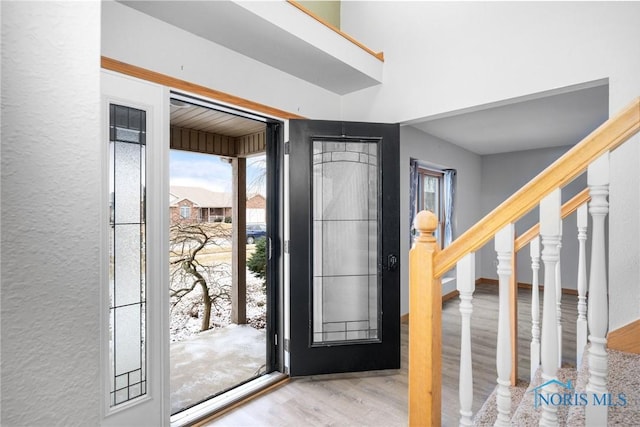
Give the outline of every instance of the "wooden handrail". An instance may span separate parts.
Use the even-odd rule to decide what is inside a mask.
[[[287,4],[288,3],[314,19],[328,28],[332,30],[341,36],[357,46],[380,61],[384,63],[384,52],[376,52],[366,46],[324,19],[319,16],[307,8],[297,1],[293,0],[287,0]]]
[[[510,197],[435,256],[434,263],[434,274],[437,279],[451,269],[466,254],[476,251],[489,241],[497,232],[508,224],[516,221],[535,207],[547,195],[556,188],[560,188],[573,180],[587,168],[589,164],[606,152],[616,148],[640,130],[640,98],[637,98],[617,115],[608,120]]]
[[[586,203],[591,199],[588,188],[587,187],[563,205],[561,209],[561,218],[564,219],[576,211],[581,206]],[[534,238],[538,236],[540,227],[538,223],[516,238],[514,247],[516,253],[532,241]]]

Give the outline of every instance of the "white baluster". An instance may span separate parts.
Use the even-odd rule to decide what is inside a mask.
[[[498,332],[496,359],[498,377],[497,398],[496,396],[498,415],[495,424],[497,426],[510,426],[511,403],[510,382],[511,371],[510,320],[509,297],[509,283],[512,272],[511,265],[511,259],[513,251],[514,237],[514,224],[510,224],[497,233],[495,237],[495,245],[498,261],[497,271],[499,279],[499,299]]]
[[[532,301],[531,306],[532,328],[532,338],[530,352],[530,359],[531,363],[530,370],[530,377],[532,382],[540,363],[540,337],[539,290],[540,246],[540,238],[538,236],[530,242],[530,250],[532,274]]]
[[[540,227],[541,241],[543,246],[541,259],[544,263],[544,288],[541,351],[542,377],[545,382],[553,379],[557,379],[558,343],[556,314],[556,264],[560,255],[558,251],[561,215],[561,191],[557,188],[540,202]],[[540,425],[557,425],[557,407],[553,405],[542,405],[542,411]],[[556,385],[552,383],[546,387],[544,391],[551,394],[557,391]]]
[[[591,267],[589,281],[588,315],[589,339],[591,346],[589,350],[589,363],[590,375],[586,389],[588,393],[595,393],[601,398],[607,391],[607,368],[606,335],[608,328],[608,313],[607,280],[605,245],[605,219],[608,213],[609,161],[609,156],[607,152],[588,167],[588,185],[591,197],[589,205],[589,211],[592,217],[593,230],[592,235]],[[607,425],[607,405],[590,405],[585,406],[586,426],[600,426]],[[593,395],[588,397],[593,403]]]
[[[456,272],[457,276],[457,289],[459,292],[460,303],[459,308],[461,315],[461,339],[460,362],[459,388],[460,410],[460,426],[473,426],[473,421],[472,417],[473,387],[472,362],[471,341],[471,316],[473,308],[472,303],[472,298],[475,287],[475,253],[470,253],[460,260],[457,264]]]
[[[561,310],[562,288],[561,271],[561,262],[562,232],[562,219],[560,219],[559,226],[559,237],[560,239],[558,245],[558,260],[556,265],[555,274],[556,303],[556,313],[558,344],[558,368],[560,368],[562,364],[562,328],[561,319],[562,315]]]
[[[578,269],[577,285],[578,293],[578,316],[576,326],[577,335],[576,342],[576,363],[578,367],[581,365],[583,353],[587,342],[587,320],[586,316],[587,312],[586,294],[587,288],[586,261],[586,245],[588,222],[588,207],[586,203],[577,209],[577,221],[579,248]]]

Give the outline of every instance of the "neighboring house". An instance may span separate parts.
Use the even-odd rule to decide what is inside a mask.
[[[232,213],[232,196],[230,193],[218,192],[213,192],[202,188],[181,186],[172,186],[170,189],[170,220],[172,223],[180,221],[199,222],[220,222],[224,221],[226,217],[230,217]]]
[[[259,223],[263,224],[266,223],[266,199],[263,195],[259,194],[254,194],[256,195],[249,196],[246,203],[246,221],[248,224],[253,223]]]
[[[375,49],[384,49],[385,62],[359,55],[359,49],[305,16],[298,16],[291,10],[246,16],[219,28],[197,13],[185,22],[200,24],[201,31],[191,33],[161,19],[136,11],[122,2],[2,2],[2,393],[2,425],[115,425],[114,417],[105,417],[103,407],[108,404],[105,353],[110,344],[103,325],[107,323],[100,286],[109,267],[108,186],[103,103],[101,60],[143,72],[125,78],[121,89],[151,99],[137,105],[161,103],[171,89],[150,79],[155,75],[178,79],[224,104],[233,103],[228,94],[245,98],[244,108],[255,110],[261,107],[275,117],[400,123],[401,246],[400,261],[402,314],[408,313],[409,163],[412,157],[457,170],[455,227],[459,235],[576,141],[552,139],[557,147],[523,151],[523,146],[509,140],[500,152],[479,150],[474,144],[502,122],[481,120],[473,135],[453,132],[439,136],[429,122],[497,108],[507,118],[524,101],[577,92],[577,88],[605,88],[605,115],[614,114],[640,94],[640,57],[638,53],[640,2],[342,2],[342,29]],[[612,153],[608,268],[611,329],[640,319],[640,215],[640,171],[638,164],[640,137],[636,136]],[[169,425],[158,407],[169,407],[163,395],[151,394],[139,409],[144,413],[134,425]],[[297,35],[312,29],[312,37],[291,39],[280,45],[269,38],[283,34],[293,20]],[[161,230],[167,219],[166,204],[145,220],[149,230]],[[566,119],[560,116],[555,124],[528,123],[530,132],[545,129],[560,133]],[[147,263],[153,287],[162,283],[164,265]],[[495,274],[494,257],[481,257],[478,276]],[[168,173],[166,159],[155,151],[148,168]],[[253,3],[219,2],[221,11],[249,9]],[[159,311],[148,311],[154,317],[145,325],[154,332],[165,323]],[[41,207],[38,217],[23,214],[25,201]],[[157,201],[167,189],[146,192],[145,204]],[[265,9],[290,7],[287,2],[254,2]],[[210,2],[184,2],[179,8],[192,10]],[[149,121],[148,139],[164,131]],[[126,2],[152,8],[171,2]],[[153,119],[167,115],[161,108],[152,110]],[[168,388],[167,378],[148,384]],[[138,92],[135,84],[146,78],[150,81]],[[150,368],[168,369],[168,363],[146,365]],[[191,199],[183,208],[195,209],[197,203]],[[308,54],[289,51],[302,45]],[[341,68],[324,71],[336,64],[346,64]],[[466,129],[458,121],[454,131]],[[325,53],[337,45],[337,54]],[[163,243],[149,239],[150,247]],[[140,343],[140,335],[128,339]]]

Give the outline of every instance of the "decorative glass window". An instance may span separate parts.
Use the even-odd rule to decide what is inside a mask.
[[[110,197],[110,255],[109,278],[110,316],[110,340],[109,345],[110,367],[110,406],[116,406],[146,394],[146,294],[145,191],[145,168],[146,112],[138,109],[111,104],[109,115],[110,132],[109,141],[110,165],[109,177]]]
[[[380,277],[378,273],[379,243],[379,155],[379,140],[355,141],[313,140],[313,311],[313,345],[330,345],[377,341],[380,339]]]
[[[188,206],[181,206],[180,209],[180,214],[181,218],[186,219],[190,218],[191,216],[191,208]]]

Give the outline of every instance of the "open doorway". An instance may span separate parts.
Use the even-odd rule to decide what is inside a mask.
[[[170,390],[171,414],[175,415],[259,377],[278,369],[275,337],[277,330],[277,270],[269,256],[273,248],[272,234],[278,226],[268,203],[270,198],[278,198],[268,184],[270,171],[277,159],[267,157],[267,145],[273,137],[273,123],[177,94],[171,98],[170,124],[170,278]]]

